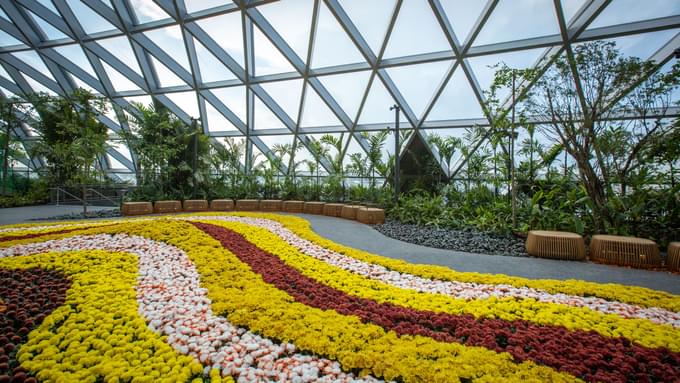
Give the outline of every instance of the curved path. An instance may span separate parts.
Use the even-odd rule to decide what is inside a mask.
[[[367,225],[354,221],[317,215],[295,214],[311,222],[313,230],[320,235],[338,243],[383,256],[415,263],[447,266],[458,271],[464,271],[511,275],[535,279],[556,279],[560,280],[575,279],[603,283],[614,283],[647,287],[680,295],[680,275],[659,271],[651,271],[604,265],[585,262],[564,261],[534,258],[501,256],[478,254],[431,248],[400,241],[385,236]]]

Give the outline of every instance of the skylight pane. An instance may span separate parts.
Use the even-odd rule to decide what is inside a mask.
[[[611,2],[588,27],[588,29],[638,21],[671,16],[680,15],[680,2],[676,1],[662,0],[647,0],[643,1],[633,0],[617,0]]]
[[[117,92],[139,90],[140,88],[134,83],[125,76],[103,61],[102,64],[106,73],[110,80],[114,88]]]
[[[66,0],[73,13],[86,33],[91,34],[111,30],[117,30],[114,26],[105,19],[79,0]]]
[[[282,81],[267,83],[262,83],[262,87],[286,113],[293,121],[296,121],[298,116],[302,89],[303,81],[299,78],[298,80]]]
[[[182,34],[180,27],[176,26],[156,29],[145,32],[143,33],[163,50],[171,55],[172,58],[188,71],[191,71],[190,66],[186,51]]]
[[[152,1],[144,0],[129,0],[132,9],[138,20],[140,24],[169,18],[168,14]]]
[[[396,103],[380,79],[376,76],[371,86],[361,114],[359,118],[359,124],[389,123],[394,122],[394,112],[388,109]],[[400,121],[407,121],[402,112],[400,117]]]
[[[194,43],[196,54],[200,69],[201,76],[203,83],[218,81],[229,80],[237,77],[205,47],[198,41],[194,38]]]
[[[312,87],[308,85],[305,96],[304,107],[301,124],[300,125],[304,127],[332,126],[337,125],[341,125],[341,123],[331,110]]]
[[[314,2],[307,0],[288,0],[284,2],[273,2],[256,8],[261,12],[274,28],[294,51],[303,62],[306,61],[309,42],[310,31],[312,14]]]
[[[451,64],[449,61],[438,62],[398,67],[385,69],[417,117],[420,118],[427,104],[431,99],[444,76]]]
[[[191,117],[198,119],[200,116],[199,110],[197,102],[196,93],[192,91],[187,92],[179,92],[169,93],[165,94],[170,100],[187,114]]]
[[[187,12],[191,13],[220,6],[231,3],[231,1],[219,0],[184,0],[184,2]]]
[[[240,12],[233,12],[218,16],[199,20],[195,22],[203,30],[242,67],[244,67],[244,48],[242,36],[242,22]]]
[[[453,0],[441,1],[445,13],[451,25],[458,40],[461,44],[465,42],[485,6],[486,1]]]
[[[677,34],[679,30],[668,30],[664,31],[652,32],[649,33],[625,36],[606,40],[615,42],[617,47],[623,55],[637,57],[643,60],[646,60],[652,56],[655,52],[669,41]]]
[[[519,69],[532,68],[544,50],[540,49],[535,49],[509,53],[483,56],[469,58],[468,61],[472,69],[478,83],[482,91],[487,91],[492,83],[497,69],[492,67],[499,63],[503,62],[511,68]],[[498,90],[498,96],[501,100],[510,94],[510,90],[505,89]]]
[[[0,30],[0,46],[9,46],[22,44],[22,42],[16,39],[7,33],[3,31]]]
[[[141,75],[142,73],[137,62],[137,59],[134,53],[127,37],[120,36],[122,37],[116,37],[97,40],[97,43],[128,66],[129,67],[136,72]]]
[[[340,4],[369,45],[375,55],[378,55],[384,41],[388,24],[395,6],[395,0],[374,0],[370,1],[360,0],[340,0]]]
[[[37,23],[39,28],[43,32],[46,37],[46,40],[54,40],[68,38],[67,36],[42,18],[29,11],[29,13],[33,20]]]
[[[452,50],[441,28],[434,15],[430,6],[426,0],[410,0],[402,2],[401,8],[395,25],[390,38],[384,57],[389,58],[449,50]]]
[[[585,4],[586,0],[561,0],[561,4],[563,13],[565,18],[567,25],[575,15],[578,10]]]
[[[245,86],[238,86],[236,87],[232,87],[212,89],[210,91],[233,113],[244,123],[246,122],[246,93]]]
[[[285,129],[285,125],[256,95],[255,100],[254,109],[255,119],[254,130],[270,129]]]
[[[484,117],[481,107],[462,69],[458,67],[437,100],[427,117],[427,121],[456,119],[479,118]]]
[[[34,92],[45,92],[51,95],[56,95],[56,92],[45,86],[41,83],[35,80],[31,77],[23,73],[22,74],[23,76],[30,86]]]
[[[14,56],[36,70],[53,80],[54,78],[43,61],[41,57],[35,51],[31,50],[32,51],[27,51],[15,52],[11,54]]]
[[[227,118],[208,102],[206,101],[205,103],[208,127],[210,132],[218,132],[233,131],[238,130]]]
[[[275,47],[259,28],[255,27],[254,32],[255,69],[255,75],[259,76],[271,74],[290,72],[294,71],[294,68],[281,52]]]
[[[370,71],[363,71],[344,74],[318,77],[319,79],[331,95],[349,117],[354,121],[360,104],[366,89],[370,75]]]
[[[318,24],[315,39],[314,50],[312,60],[312,68],[318,68],[351,63],[355,63],[364,61],[363,57],[360,53],[357,48],[329,10],[323,2],[319,9]]]
[[[560,34],[553,2],[544,0],[501,0],[483,27],[473,44],[475,46],[498,43],[507,41]]]
[[[96,74],[91,65],[87,57],[83,51],[79,44],[74,44],[68,45],[57,46],[53,48],[66,59],[70,61],[80,68],[87,72],[96,78]]]

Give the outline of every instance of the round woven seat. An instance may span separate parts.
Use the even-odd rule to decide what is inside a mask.
[[[661,259],[659,249],[655,242],[647,239],[632,237],[605,235],[593,235],[590,245],[590,257],[593,261],[610,264],[643,268],[656,267],[661,267]]]
[[[680,242],[672,242],[668,244],[667,259],[666,263],[669,270],[674,271],[680,271]]]
[[[565,260],[584,260],[586,255],[584,239],[581,235],[569,232],[553,231],[542,231],[536,230],[529,232],[526,242],[526,249],[528,254],[536,257]]]

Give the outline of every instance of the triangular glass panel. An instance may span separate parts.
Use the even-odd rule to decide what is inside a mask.
[[[7,46],[18,45],[22,44],[22,42],[16,39],[7,33],[1,30],[0,31],[0,46],[4,47]]]
[[[17,97],[17,95],[3,87],[0,87],[0,92],[1,90],[4,96],[9,98],[12,97]]]
[[[427,104],[431,99],[449,67],[451,66],[451,62],[447,61],[390,68],[386,69],[387,72],[416,116],[420,118]]]
[[[244,46],[242,36],[242,21],[240,12],[233,12],[218,16],[197,20],[196,24],[202,29],[241,66],[244,67]]]
[[[169,87],[183,85],[188,85],[173,72],[153,56],[149,56],[151,57],[151,61],[154,67],[156,75],[158,79],[159,83],[159,87]]]
[[[385,52],[384,58],[390,58],[441,51],[452,50],[448,42],[427,1],[425,0],[411,0],[403,2]]]
[[[511,0],[501,0],[483,27],[473,44],[475,46],[491,44],[509,41],[549,35],[556,35],[560,33],[553,3],[549,1],[535,0],[519,2]]]
[[[304,107],[302,114],[302,118],[300,126],[305,127],[334,126],[337,125],[342,125],[341,123],[335,115],[318,94],[311,86],[307,85],[307,89],[305,94]]]
[[[281,81],[265,83],[261,84],[262,87],[286,113],[293,121],[297,121],[299,110],[303,82],[300,78],[296,80]]]
[[[231,3],[231,1],[217,0],[185,0],[184,2],[187,12],[191,13],[220,6],[225,5],[225,3]]]
[[[13,83],[15,83],[14,82],[9,74],[1,64],[0,67],[0,76],[1,76],[10,81]]]
[[[88,34],[92,34],[105,31],[113,30],[117,30],[117,28],[89,7],[79,0],[66,0],[74,15],[76,15],[77,19],[84,31]]]
[[[136,56],[127,37],[121,37],[117,37],[97,40],[98,44],[120,60],[133,70],[142,76],[141,70],[138,64]]]
[[[588,27],[588,29],[621,24],[669,16],[680,15],[680,2],[675,1],[657,0],[638,1],[634,0],[620,0],[610,2],[609,4]]]
[[[467,60],[470,65],[482,92],[488,91],[494,80],[495,74],[498,68],[494,68],[495,65],[502,62],[511,68],[520,69],[530,68],[534,66],[536,62],[544,51],[543,47],[529,50],[500,54],[472,57]],[[510,94],[510,89],[501,89],[496,93],[501,101]]]
[[[394,124],[394,112],[388,109],[396,103],[394,99],[384,85],[380,79],[377,76],[373,81],[359,119],[358,124],[375,124],[379,123],[384,124]],[[400,117],[400,121],[407,121],[402,111]]]
[[[639,34],[631,35],[605,40],[606,41],[612,41],[616,43],[616,48],[625,56],[631,57],[629,56],[637,57],[643,60],[649,59],[660,48],[670,41],[678,32],[678,30],[668,30]]]
[[[75,82],[76,87],[85,89],[92,93],[96,95],[100,94],[101,93],[83,81],[78,78],[77,76],[73,75],[71,75],[72,80]]]
[[[63,33],[53,26],[48,22],[40,17],[29,11],[26,11],[37,24],[40,29],[46,37],[46,40],[55,40],[68,38],[68,36]]]
[[[125,76],[102,60],[102,64],[108,77],[114,88],[116,92],[128,91],[137,90],[141,89],[134,83]]]
[[[254,30],[254,42],[255,64],[255,75],[260,76],[270,74],[290,72],[296,71],[290,63],[285,57],[271,42],[262,32],[257,26]]]
[[[43,74],[53,80],[54,78],[41,58],[34,50],[27,51],[15,52],[11,54],[29,66]]]
[[[132,10],[133,10],[139,24],[160,20],[167,19],[169,18],[169,15],[162,9],[152,1],[144,0],[129,0]]]
[[[198,40],[194,39],[194,44],[196,52],[197,60],[199,64],[202,81],[204,83],[234,79],[237,77],[215,57],[206,47],[201,44]]]
[[[66,59],[70,61],[74,64],[88,73],[95,77],[97,76],[90,63],[87,57],[79,44],[73,44],[71,45],[57,46],[53,48],[58,53]]]
[[[364,58],[330,11],[324,3],[321,3],[319,7],[318,23],[316,31],[314,48],[311,68],[318,68],[359,62],[363,62]]]
[[[472,28],[479,17],[485,6],[485,2],[483,1],[455,0],[449,0],[441,2],[441,4],[458,40],[461,44],[465,42],[470,33]]]
[[[51,95],[56,95],[56,92],[45,86],[41,83],[35,80],[31,77],[23,73],[21,73],[32,89],[33,91],[38,92],[45,92]]]
[[[124,165],[109,154],[106,154],[106,155],[110,169],[118,169],[116,170],[128,169]]]
[[[187,114],[191,117],[198,119],[200,116],[198,105],[197,103],[196,92],[192,91],[186,92],[177,92],[169,93],[165,94],[170,100]]]
[[[309,43],[313,5],[314,3],[308,0],[290,0],[283,2],[275,2],[256,7],[295,52],[302,61],[306,62]]]
[[[233,113],[244,123],[247,121],[246,110],[246,91],[245,86],[235,86],[237,87],[232,87],[211,89],[210,91]]]
[[[209,132],[215,132],[234,131],[238,129],[221,113],[208,102],[206,100],[205,104],[207,121]]]
[[[336,75],[317,77],[335,100],[349,117],[353,120],[355,119],[361,102],[367,86],[371,71],[362,71]]]
[[[51,0],[38,0],[39,3],[44,6],[51,10],[51,11],[57,15],[59,15],[59,13],[55,6],[54,5]]]
[[[577,11],[585,4],[586,0],[561,0],[561,4],[563,15],[568,26],[571,20],[575,16]]]
[[[286,127],[282,121],[256,96],[254,99],[255,100],[254,107],[254,130],[271,129],[285,129]]]
[[[485,117],[482,109],[468,81],[462,68],[458,67],[437,100],[435,104],[426,118],[427,121],[458,119],[480,118]]]
[[[1,17],[7,20],[8,21],[13,22],[10,19],[2,9],[0,9],[0,17]]]
[[[395,0],[375,0],[371,1],[359,0],[340,0],[341,5],[368,44],[371,49],[377,57],[384,41],[387,29],[395,4]]]
[[[170,27],[155,29],[145,32],[144,35],[154,42],[159,47],[167,53],[188,71],[191,71],[190,66],[186,51],[184,48],[184,42],[181,30],[179,26],[170,26]]]
[[[148,95],[144,95],[142,96],[134,96],[124,97],[124,98],[127,102],[131,104],[134,103],[138,103],[144,106],[149,106],[152,102],[152,97]]]

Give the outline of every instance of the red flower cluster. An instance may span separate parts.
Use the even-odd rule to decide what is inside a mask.
[[[35,378],[28,376],[26,372],[15,359],[18,348],[26,341],[28,333],[40,324],[46,316],[64,303],[66,292],[70,287],[71,283],[60,273],[52,270],[34,269],[24,269],[10,270],[0,269],[0,296],[6,308],[0,314],[0,383],[7,383],[11,382],[24,383],[36,382]]]
[[[84,228],[79,228],[75,229],[67,229],[56,231],[44,233],[36,233],[21,235],[12,235],[0,238],[0,242],[4,242],[16,240],[30,239],[44,236],[49,235],[55,235],[68,233],[72,232],[76,230],[81,230]]]
[[[454,342],[472,346],[479,346],[500,352],[508,352],[518,361],[531,360],[589,381],[626,382],[631,381],[676,381],[680,375],[680,354],[663,348],[653,349],[634,344],[624,338],[607,338],[593,331],[571,330],[558,326],[542,326],[523,320],[506,321],[498,319],[476,318],[470,315],[456,315],[419,310],[352,296],[307,277],[275,256],[258,248],[239,234],[218,226],[200,223],[193,224],[219,241],[267,282],[286,292],[303,304],[326,310],[334,310],[341,314],[358,316],[363,322],[370,322],[401,335],[420,335],[444,342]]]

